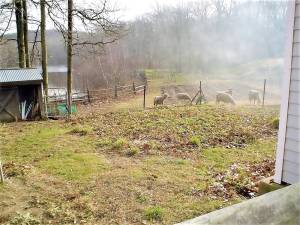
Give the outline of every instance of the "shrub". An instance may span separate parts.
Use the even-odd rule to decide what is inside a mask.
[[[113,144],[113,148],[116,149],[120,149],[127,145],[128,143],[126,139],[124,138],[120,138],[116,140]]]
[[[196,146],[200,146],[201,142],[200,138],[196,136],[194,136],[189,139],[191,140],[189,140],[192,145]]]
[[[147,201],[147,197],[141,194],[140,193],[137,197],[137,202],[142,203],[148,202]]]
[[[40,220],[37,219],[33,217],[30,213],[24,214],[17,213],[17,215],[6,225],[24,225],[22,224],[27,225],[39,225],[41,224]]]
[[[163,217],[163,209],[161,207],[157,206],[153,207],[150,207],[145,210],[144,214],[145,218],[149,221],[161,221]]]
[[[111,146],[112,145],[112,141],[108,139],[100,139],[99,141],[98,139],[96,146],[99,147],[104,147]]]
[[[272,123],[272,127],[275,129],[279,129],[279,118],[277,118],[273,120]]]
[[[135,147],[132,147],[126,151],[126,155],[130,157],[135,155],[139,154],[140,151],[139,148]]]
[[[70,132],[70,134],[76,134],[80,136],[84,136],[88,134],[90,130],[90,129],[83,127],[77,127],[73,128]]]

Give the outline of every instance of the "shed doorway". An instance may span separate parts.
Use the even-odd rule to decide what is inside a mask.
[[[10,122],[15,121],[18,119],[19,111],[19,101],[18,88],[16,87],[10,88],[12,87],[8,88],[0,88],[0,121],[5,121]]]

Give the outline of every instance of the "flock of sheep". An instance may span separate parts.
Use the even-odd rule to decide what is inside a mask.
[[[216,94],[216,104],[223,103],[227,103],[229,104],[236,105],[236,103],[233,97],[232,93],[232,89],[228,89],[227,91],[218,91]],[[248,94],[250,104],[260,104],[261,102],[260,98],[259,91],[255,90],[250,90]],[[192,104],[192,99],[188,93],[177,93],[175,97],[177,101],[186,101]],[[163,105],[165,100],[170,96],[166,93],[164,93],[160,96],[156,96],[154,99],[154,106]],[[202,97],[205,102],[206,100],[205,96],[200,96],[201,99]]]

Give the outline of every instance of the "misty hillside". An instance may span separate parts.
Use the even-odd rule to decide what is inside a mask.
[[[217,5],[218,1],[196,1],[174,6],[157,6],[149,13],[137,18],[126,25],[126,34],[117,41],[111,44],[95,48],[80,47],[74,49],[75,53],[73,68],[74,81],[85,80],[88,86],[92,88],[112,86],[116,84],[127,83],[133,79],[137,71],[148,69],[155,70],[162,70],[172,73],[187,75],[192,74],[199,78],[216,79],[230,79],[257,80],[266,79],[278,86],[280,82],[280,76],[282,72],[282,60],[285,49],[287,9],[286,1],[233,1],[231,5]],[[54,30],[48,30],[47,35],[49,66],[57,66],[66,65],[66,58],[65,45],[60,33]],[[0,46],[0,50],[7,52],[6,58],[0,57],[0,66],[5,67],[17,66],[17,60],[14,48],[15,43],[9,42],[8,46]],[[38,48],[35,52],[34,63],[36,67],[40,65],[40,52]],[[30,40],[34,39],[34,33],[30,31]],[[84,37],[86,33],[80,33]]]
[[[48,30],[46,35],[47,35],[48,56],[49,57],[48,59],[49,65],[66,65],[66,51],[64,41],[60,33],[55,30]],[[28,39],[33,42],[35,39],[35,31],[29,31],[28,34]],[[40,60],[38,59],[42,56],[40,56],[40,52],[38,52],[36,57],[37,61],[35,62],[36,66],[40,65]],[[6,37],[9,38],[16,38],[16,33],[11,33],[13,34],[7,34]],[[40,40],[40,33],[38,33],[36,39],[36,40]],[[17,55],[12,55],[9,57],[15,57],[17,62]],[[16,42],[10,42],[11,45],[15,45],[16,47]]]

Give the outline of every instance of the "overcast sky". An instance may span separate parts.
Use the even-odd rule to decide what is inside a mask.
[[[152,10],[157,4],[161,6],[164,5],[176,5],[179,3],[183,2],[187,2],[189,0],[114,0],[117,1],[117,7],[121,9],[121,18],[125,20],[131,20],[146,13],[151,12]],[[201,1],[203,0],[199,0],[197,1]]]

